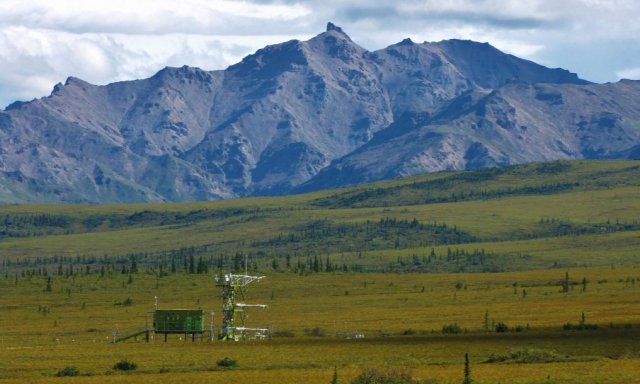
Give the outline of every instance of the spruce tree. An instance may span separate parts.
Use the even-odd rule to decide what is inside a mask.
[[[569,273],[568,270],[565,274],[565,279],[563,283],[563,293],[568,293],[569,291],[569,284],[570,286],[569,277]]]
[[[489,314],[488,310],[486,310],[484,316],[483,327],[485,331],[489,331],[490,329],[490,323]]]
[[[467,354],[466,352],[465,357],[464,375],[464,379],[462,383],[463,384],[471,384],[472,382],[470,368],[468,352]]]
[[[189,258],[189,262],[188,273],[190,274],[194,274],[196,273],[194,256],[192,255],[191,254]]]

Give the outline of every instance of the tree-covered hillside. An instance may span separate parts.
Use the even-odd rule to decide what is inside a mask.
[[[0,259],[3,275],[16,273],[47,274],[63,271],[70,273],[98,273],[111,270],[126,272],[134,266],[164,273],[182,270],[195,273],[213,270],[239,268],[246,256],[250,269],[302,273],[341,271],[409,271],[432,272],[497,271],[592,265],[636,264],[640,235],[640,163],[633,161],[558,161],[474,171],[444,172],[316,193],[273,198],[258,198],[196,203],[127,205],[0,205]]]

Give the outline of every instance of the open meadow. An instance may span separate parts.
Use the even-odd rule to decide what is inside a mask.
[[[174,275],[158,279],[150,274],[138,274],[129,284],[126,275],[62,277],[54,279],[52,291],[47,292],[44,278],[4,279],[1,284],[2,302],[2,381],[12,382],[57,382],[56,373],[65,367],[76,367],[82,375],[73,382],[146,382],[155,376],[165,382],[184,380],[195,382],[257,381],[266,383],[291,382],[329,383],[335,366],[345,382],[367,367],[389,367],[412,370],[415,377],[446,383],[461,382],[464,353],[469,353],[476,382],[532,383],[537,382],[571,383],[584,382],[623,383],[640,367],[640,269],[606,268],[569,269],[572,284],[568,292],[561,292],[565,270],[547,270],[528,272],[453,274],[340,273],[303,276],[273,273],[248,291],[249,302],[266,303],[270,308],[251,312],[249,322],[254,325],[270,325],[274,331],[273,340],[210,343],[208,335],[195,343],[181,335],[171,335],[166,343],[158,334],[147,343],[143,336],[116,344],[111,343],[114,328],[123,336],[145,329],[145,322],[157,295],[160,308],[198,308],[219,311],[219,296],[210,275]],[[536,362],[537,356],[525,364],[511,361],[488,363],[491,356],[526,351],[549,354],[550,363]],[[115,373],[112,366],[123,358],[140,365],[134,373]],[[598,325],[594,330],[562,330],[565,323],[580,324],[584,312],[586,324]],[[239,362],[233,369],[222,369],[215,363],[226,356]],[[498,334],[495,330],[497,323],[504,323],[508,329]],[[442,333],[449,326],[452,333]],[[580,282],[586,278],[586,289]]]
[[[630,162],[556,162],[470,172],[440,173],[351,188],[280,198],[261,198],[200,203],[104,206],[0,206],[0,382],[140,383],[149,381],[204,383],[331,383],[337,375],[339,383],[348,383],[368,368],[406,373],[423,383],[462,383],[467,354],[474,383],[636,383],[640,365],[640,163]],[[247,324],[272,328],[270,340],[209,341],[210,312],[215,312],[214,333],[220,328],[221,293],[213,278],[219,273],[244,272],[246,259],[249,273],[267,277],[248,287],[246,302],[268,304],[268,309],[250,309]],[[138,337],[112,343],[147,328],[157,298],[159,308],[192,308],[206,311],[206,333],[194,342],[184,335]],[[138,365],[127,372],[113,367],[124,360]]]

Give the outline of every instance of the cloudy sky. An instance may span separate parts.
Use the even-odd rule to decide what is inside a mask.
[[[409,37],[417,42],[459,38],[488,42],[502,50],[553,67],[562,67],[578,73],[582,78],[597,82],[617,81],[621,78],[640,79],[640,0],[410,0],[398,1],[374,0],[100,0],[0,0],[0,109],[14,100],[27,100],[48,95],[54,85],[70,76],[78,77],[95,84],[104,84],[115,81],[149,77],[165,66],[196,66],[207,70],[222,69],[265,45],[296,39],[304,40],[324,31],[327,22],[332,21],[350,35],[353,40],[369,50],[380,49]]]

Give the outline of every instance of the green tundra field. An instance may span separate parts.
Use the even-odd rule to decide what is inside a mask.
[[[445,172],[304,195],[195,203],[140,205],[0,205],[0,382],[191,383],[352,383],[370,370],[398,379],[392,383],[463,383],[466,353],[469,357],[470,378],[477,383],[637,383],[640,361],[640,161],[544,163],[466,172]],[[268,309],[251,309],[246,325],[272,328],[270,340],[209,341],[209,313],[215,312],[215,332],[220,328],[221,294],[213,279],[218,273],[244,272],[245,262],[249,273],[266,277],[248,287],[246,302],[268,304]],[[153,335],[147,343],[144,334],[114,343],[112,338],[121,339],[145,330],[157,299],[159,308],[204,309],[208,331],[194,342],[184,335]],[[121,362],[130,362],[136,369],[117,369]]]

